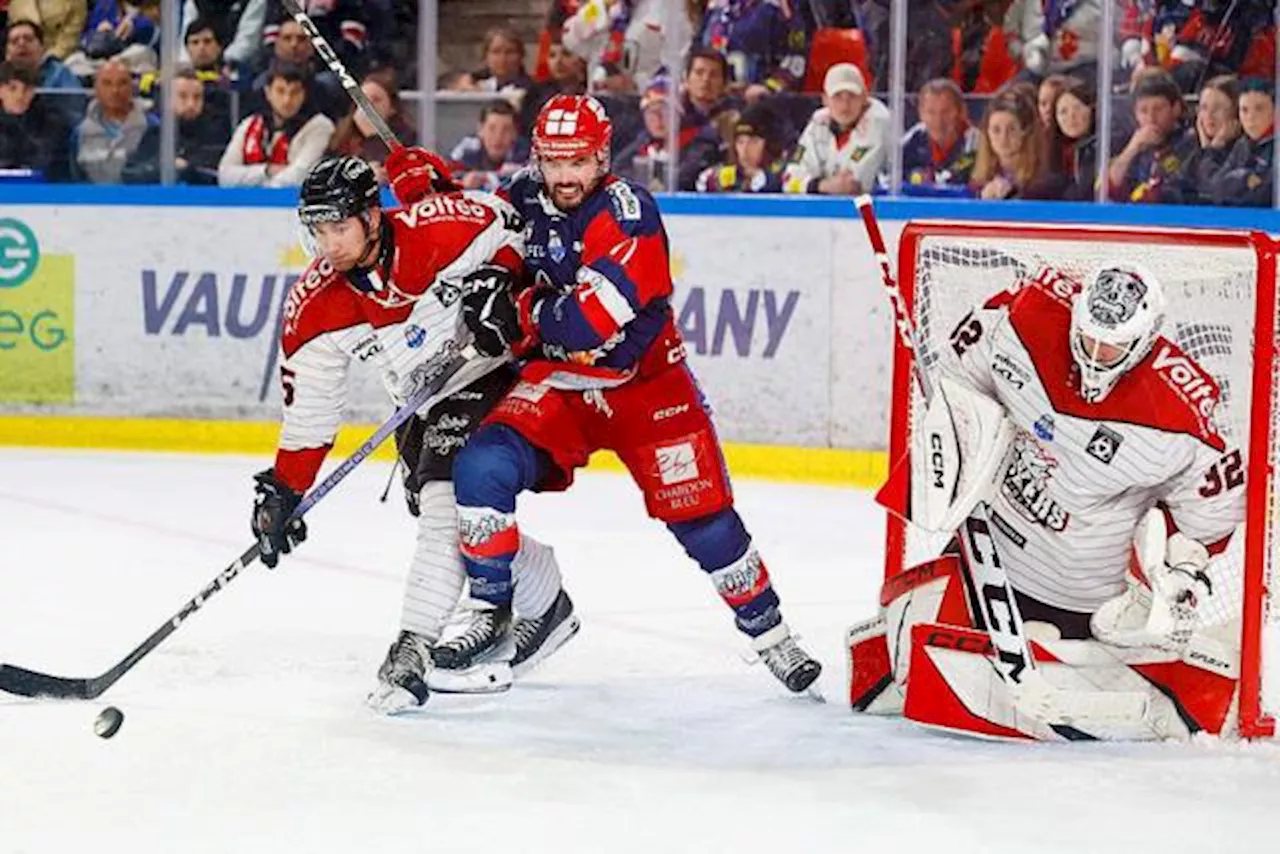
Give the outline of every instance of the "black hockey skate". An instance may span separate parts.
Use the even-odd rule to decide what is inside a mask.
[[[574,636],[580,628],[580,620],[573,612],[573,602],[562,589],[556,599],[545,613],[537,617],[517,619],[514,625],[515,654],[511,662],[513,674],[520,677],[531,671]]]
[[[753,640],[753,647],[770,672],[792,692],[801,693],[810,688],[822,671],[821,664],[800,647],[784,623]]]
[[[425,681],[425,674],[431,662],[431,646],[423,636],[403,629],[397,640],[390,646],[387,655],[378,672],[378,685],[368,698],[369,705],[379,711],[390,713],[425,704],[429,696],[429,689]]]
[[[434,647],[431,654],[437,669],[447,670],[465,670],[474,666],[511,653],[512,610],[510,604],[495,606],[484,605],[474,608],[471,622],[462,634]]]

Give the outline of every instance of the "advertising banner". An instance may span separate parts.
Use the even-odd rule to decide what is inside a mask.
[[[96,415],[269,420],[278,418],[278,329],[282,301],[308,260],[299,248],[292,211],[284,208],[226,208],[32,205],[7,207],[0,231],[0,406],[6,412],[41,411]],[[880,285],[863,274],[874,267],[847,244],[854,223],[835,220],[746,217],[670,216],[675,317],[724,438],[735,441],[829,447],[834,436],[874,439],[855,448],[883,444],[881,377],[887,362],[887,337],[867,333]],[[354,369],[348,416],[351,420],[378,421],[390,410],[377,376]],[[832,385],[844,377],[856,390],[837,394]],[[863,428],[869,416],[878,426]]]

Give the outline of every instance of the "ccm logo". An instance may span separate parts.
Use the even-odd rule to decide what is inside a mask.
[[[941,489],[945,487],[945,469],[942,451],[943,444],[941,435],[935,432],[930,434],[929,439],[930,454],[929,459],[934,488]]]
[[[663,420],[681,414],[689,410],[689,404],[683,404],[658,410],[653,415],[651,420],[655,421]]]

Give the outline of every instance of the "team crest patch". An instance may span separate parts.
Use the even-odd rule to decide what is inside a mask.
[[[461,289],[458,284],[448,281],[440,280],[431,289],[442,306],[448,307],[458,300],[461,295]]]
[[[1052,441],[1054,437],[1054,420],[1051,414],[1044,414],[1034,422],[1033,428],[1036,436],[1043,441]]]
[[[557,231],[553,230],[549,233],[548,242],[548,253],[552,260],[557,264],[562,262],[566,256],[566,251],[562,240]]]
[[[1124,438],[1113,430],[1104,425],[1100,425],[1098,429],[1090,440],[1086,448],[1087,452],[1096,459],[1105,464],[1110,464]]]

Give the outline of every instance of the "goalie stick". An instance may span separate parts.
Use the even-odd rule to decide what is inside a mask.
[[[221,572],[172,616],[118,663],[99,676],[86,678],[70,678],[51,675],[8,664],[0,664],[0,690],[21,696],[69,699],[94,699],[103,693],[174,632],[215,594],[221,591],[260,556],[259,546],[255,543]],[[473,346],[467,346],[427,374],[418,390],[379,429],[336,469],[306,495],[290,517],[301,518],[315,506],[406,421],[436,395],[453,375],[477,354]]]
[[[1062,734],[1059,728],[1116,720],[1131,720],[1146,717],[1147,697],[1137,692],[1097,692],[1065,691],[1049,684],[1037,666],[1012,587],[1003,568],[991,530],[990,507],[984,499],[970,511],[957,538],[970,573],[962,574],[970,588],[967,592],[979,629],[988,632],[996,655],[993,665],[1012,695],[1015,707]],[[919,360],[918,337],[910,308],[892,271],[887,247],[869,196],[861,194],[855,201],[895,316],[895,325],[902,343],[911,353],[912,371],[927,404],[933,397],[932,385]]]

